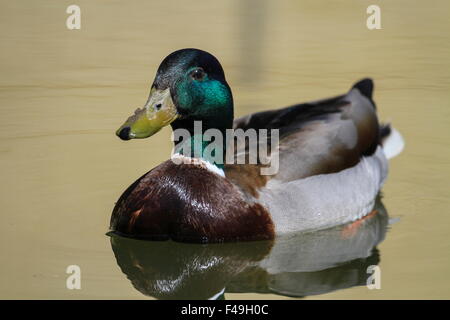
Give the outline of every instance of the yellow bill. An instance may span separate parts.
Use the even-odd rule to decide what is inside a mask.
[[[150,93],[150,96],[146,104],[143,108],[138,108],[133,115],[129,117],[121,127],[116,131],[116,135],[123,140],[146,138],[151,136],[156,133],[165,126],[169,125],[172,122],[179,116],[170,94],[170,89],[160,90],[153,88]]]

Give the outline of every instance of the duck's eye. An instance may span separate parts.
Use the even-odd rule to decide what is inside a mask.
[[[202,68],[198,68],[194,70],[190,73],[191,78],[197,81],[201,81],[205,79],[206,74]]]

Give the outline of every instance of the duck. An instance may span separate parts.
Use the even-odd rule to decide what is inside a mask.
[[[110,232],[122,236],[140,239],[206,243],[269,240],[296,233],[329,228],[358,220],[371,213],[378,195],[388,175],[388,159],[400,153],[403,148],[403,138],[390,124],[380,124],[377,115],[377,108],[373,99],[374,80],[367,78],[358,81],[344,94],[334,97],[251,114],[235,119],[232,91],[226,80],[224,70],[216,57],[200,49],[188,48],[175,51],[164,58],[158,69],[145,105],[134,112],[115,132],[121,140],[142,139],[152,136],[169,124],[174,134],[182,132],[182,142],[175,141],[171,157],[139,178],[126,189],[115,204],[110,221]],[[250,139],[241,139],[228,158],[230,144],[219,142],[218,136],[239,130],[256,132],[258,138],[257,145],[265,146],[266,156],[257,156],[256,161],[235,162],[239,155],[250,157]],[[271,160],[277,162],[276,171],[264,172]],[[211,129],[216,134],[211,137]]]

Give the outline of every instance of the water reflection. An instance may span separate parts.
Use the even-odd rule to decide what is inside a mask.
[[[216,244],[205,245],[178,243],[170,241],[162,242],[154,242],[135,240],[111,235],[111,243],[118,265],[137,290],[146,295],[159,299],[208,299],[224,298],[223,293],[273,293],[281,295],[298,297],[321,294],[340,289],[366,284],[368,266],[378,264],[380,260],[379,252],[375,247],[385,238],[388,222],[388,215],[379,198],[375,206],[376,213],[357,223],[314,232],[305,233],[269,241]]]

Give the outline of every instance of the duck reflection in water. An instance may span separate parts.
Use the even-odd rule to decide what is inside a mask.
[[[247,242],[215,244],[192,244],[169,241],[145,241],[126,238],[111,234],[111,243],[118,265],[136,289],[145,295],[160,299],[224,299],[224,293],[267,293],[297,297],[322,294],[332,291],[366,284],[368,278],[367,267],[380,263],[380,255],[376,246],[384,239],[388,224],[388,214],[378,197],[373,212],[366,217],[353,223],[324,230],[297,234],[289,237],[280,237],[272,241]]]

